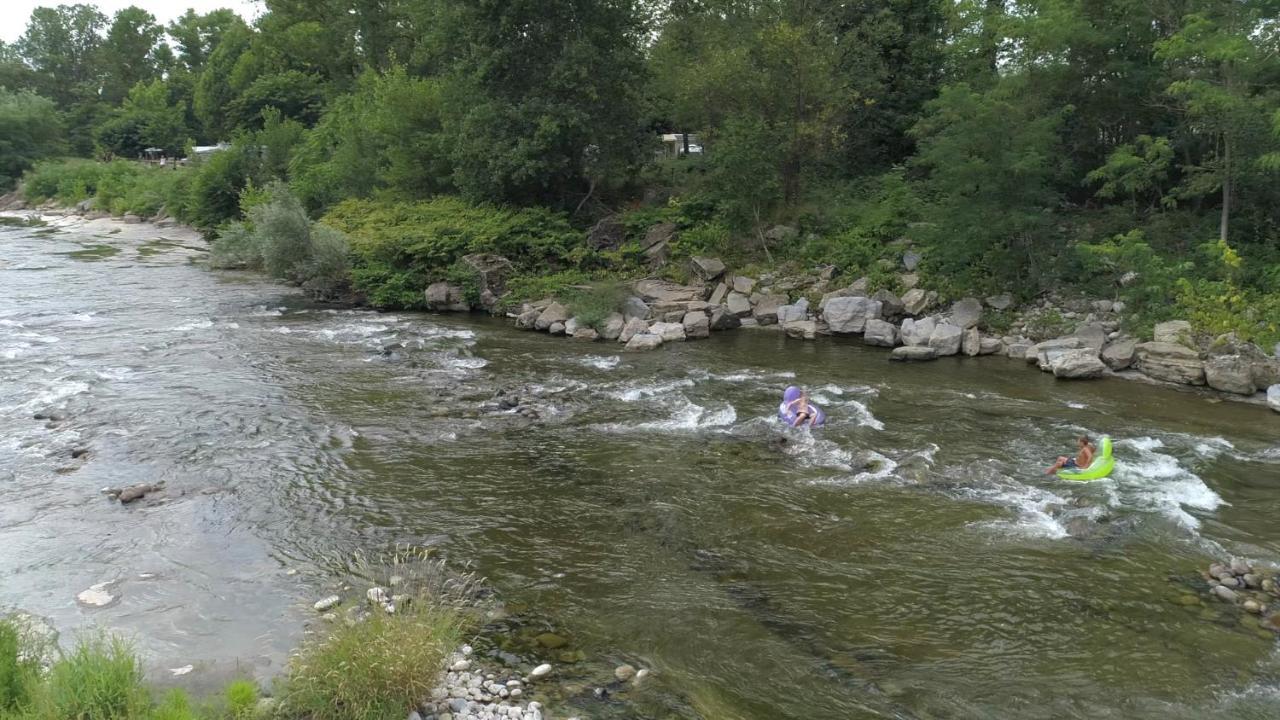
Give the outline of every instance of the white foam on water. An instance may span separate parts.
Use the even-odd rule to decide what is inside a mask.
[[[1072,401],[1067,401],[1064,403],[1068,408],[1080,410],[1087,409],[1088,405],[1080,402]]]
[[[1157,511],[1189,530],[1196,531],[1201,523],[1187,508],[1208,511],[1215,510],[1223,505],[1223,500],[1198,475],[1183,467],[1174,456],[1157,451],[1165,448],[1163,441],[1147,436],[1116,442],[1124,451],[1118,458],[1113,478],[1117,481],[1122,502]]]
[[[441,365],[449,369],[466,370],[475,370],[485,368],[490,362],[484,358],[452,355],[445,355],[441,361]]]
[[[19,356],[24,355],[33,347],[30,343],[22,342],[15,343],[0,347],[0,358],[11,360],[17,359]]]
[[[812,397],[814,403],[823,408],[827,415],[827,423],[843,424],[851,420],[856,424],[860,426],[870,427],[876,430],[883,430],[885,426],[869,409],[864,403],[856,400],[838,400],[821,395],[816,395]]]
[[[714,408],[707,408],[685,400],[669,418],[633,424],[606,424],[597,427],[612,432],[660,432],[665,433],[723,429],[733,425],[737,418],[736,410],[730,403]]]
[[[636,402],[647,398],[670,394],[679,389],[693,386],[694,382],[690,378],[662,383],[656,383],[627,387],[621,390],[609,391],[608,395],[624,402]]]
[[[1067,504],[1067,500],[1046,489],[1019,484],[1012,487],[976,488],[969,494],[978,499],[1011,508],[1018,514],[1015,518],[972,523],[973,526],[1021,536],[1049,539],[1065,539],[1069,534],[1060,521],[1049,512],[1050,506]]]
[[[26,326],[22,322],[6,319],[0,319],[0,327],[11,327],[22,328]]]
[[[776,372],[763,372],[746,370],[732,373],[720,374],[709,374],[707,377],[713,380],[736,383],[756,381],[761,381],[783,379],[794,379],[797,375],[793,372],[788,371]]]
[[[284,326],[274,328],[274,332],[281,334],[292,334],[293,330],[291,328]]]
[[[60,379],[38,393],[30,400],[18,407],[25,408],[40,408],[55,404],[69,398],[89,391],[90,387],[88,383],[82,381]]]
[[[888,457],[874,451],[867,453],[871,461],[878,466],[873,470],[865,470],[854,476],[854,482],[861,483],[882,480],[890,478],[893,476],[899,464]]]
[[[201,321],[195,321],[177,326],[170,329],[176,332],[190,332],[195,330],[212,328],[214,325],[213,321],[208,319]]]
[[[621,357],[616,355],[612,356],[593,356],[595,355],[577,359],[577,362],[584,366],[602,370],[611,370],[617,368],[621,362]]]
[[[815,436],[812,432],[804,430],[788,430],[788,436],[791,441],[785,447],[786,454],[794,458],[802,464],[809,467],[832,468],[847,472],[854,472],[853,453],[842,448],[835,442],[825,438]],[[856,482],[856,476],[843,478],[844,482]]]

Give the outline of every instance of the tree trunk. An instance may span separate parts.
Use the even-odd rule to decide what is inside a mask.
[[[1229,221],[1231,205],[1232,181],[1232,171],[1231,142],[1229,138],[1224,135],[1224,176],[1222,186],[1222,204],[1220,220],[1220,240],[1225,244],[1228,240]]]

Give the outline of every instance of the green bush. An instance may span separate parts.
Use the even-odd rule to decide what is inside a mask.
[[[575,288],[562,295],[568,308],[581,324],[598,329],[600,329],[604,320],[611,314],[619,311],[630,292],[626,284],[615,280],[606,280],[592,284],[586,288]]]
[[[0,620],[0,718],[18,714],[30,704],[32,691],[39,679],[39,668],[38,663],[31,653],[24,653],[18,628],[14,623],[7,620]]]
[[[151,720],[198,720],[199,714],[192,708],[189,696],[183,690],[175,689],[167,693],[163,699],[152,711]]]
[[[349,625],[337,623],[325,637],[306,643],[290,666],[279,693],[281,717],[311,720],[381,720],[400,717],[422,700],[431,689],[449,654],[461,640],[462,623],[459,615],[452,611],[432,608],[429,603],[411,603],[400,607],[396,614],[373,613],[367,620]]]
[[[150,696],[143,684],[143,672],[140,663],[131,646],[119,638],[102,635],[92,635],[83,638],[77,643],[73,651],[54,664],[49,673],[37,703],[37,715],[52,720],[136,720],[150,713]]]
[[[259,694],[257,684],[250,680],[235,680],[224,689],[224,695],[229,713],[234,720],[249,720],[256,713]]]
[[[37,203],[52,199],[68,204],[72,204],[93,196],[96,192],[99,179],[104,169],[104,165],[95,161],[75,159],[40,161],[24,176],[23,193],[28,202]]]
[[[240,194],[252,184],[258,173],[260,160],[247,144],[240,143],[196,163],[190,183],[188,212],[190,221],[197,227],[207,230],[213,230],[241,216]]]

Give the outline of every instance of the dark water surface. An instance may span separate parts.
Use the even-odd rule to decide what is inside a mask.
[[[489,578],[507,603],[544,617],[588,659],[561,672],[586,678],[623,660],[656,669],[658,679],[628,707],[585,707],[600,716],[742,718],[1175,718],[1280,716],[1280,651],[1275,640],[1222,604],[1181,605],[1200,567],[1232,555],[1273,567],[1280,555],[1280,416],[1266,410],[1118,380],[1068,384],[1006,359],[951,359],[922,366],[890,365],[884,352],[837,340],[805,344],[768,331],[741,331],[644,355],[516,331],[490,319],[334,310],[306,305],[290,290],[246,275],[210,273],[197,263],[199,242],[153,227],[65,221],[51,229],[0,228],[0,602],[50,617],[64,633],[98,623],[133,635],[155,674],[195,662],[194,676],[232,667],[266,676],[277,673],[328,580],[333,557],[409,544],[431,545]],[[1044,477],[1040,469],[1081,431],[1116,436],[1119,469],[1112,481],[1073,485]],[[787,383],[808,385],[834,422],[821,433],[786,435],[771,418],[778,398]],[[103,486],[165,481],[160,500],[123,508],[98,494]],[[76,593],[107,580],[120,600],[104,609],[77,605]],[[521,397],[542,419],[484,409],[500,389]],[[31,418],[47,410],[67,416],[56,428]]]

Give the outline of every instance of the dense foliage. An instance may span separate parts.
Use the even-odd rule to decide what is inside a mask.
[[[110,198],[110,210],[162,206],[210,231],[241,217],[243,193],[281,180],[313,217],[327,213],[354,236],[353,281],[384,305],[413,305],[427,281],[449,275],[461,252],[500,245],[520,267],[519,286],[533,289],[539,275],[581,279],[638,270],[634,251],[586,247],[586,228],[619,209],[633,242],[645,221],[670,220],[680,226],[673,255],[712,251],[740,262],[829,263],[888,287],[906,246],[923,254],[922,279],[948,294],[1010,289],[1026,299],[1053,288],[1082,288],[1131,299],[1148,321],[1178,313],[1249,336],[1273,338],[1280,253],[1280,0],[1028,0],[863,0],[852,4],[781,0],[396,0],[374,3],[270,1],[252,25],[228,11],[186,14],[162,29],[146,11],[128,7],[109,18],[87,4],[37,9],[21,39],[0,54],[0,184],[56,153],[131,159],[150,146],[178,156],[190,144],[232,143],[183,174],[178,188],[118,194],[88,175],[146,178],[119,170],[66,170],[50,189],[54,165],[40,165],[27,195]],[[695,133],[688,156],[662,149],[661,133]],[[507,236],[494,227],[513,218],[532,228]],[[360,217],[386,217],[395,235]],[[800,231],[770,235],[777,223]]]

